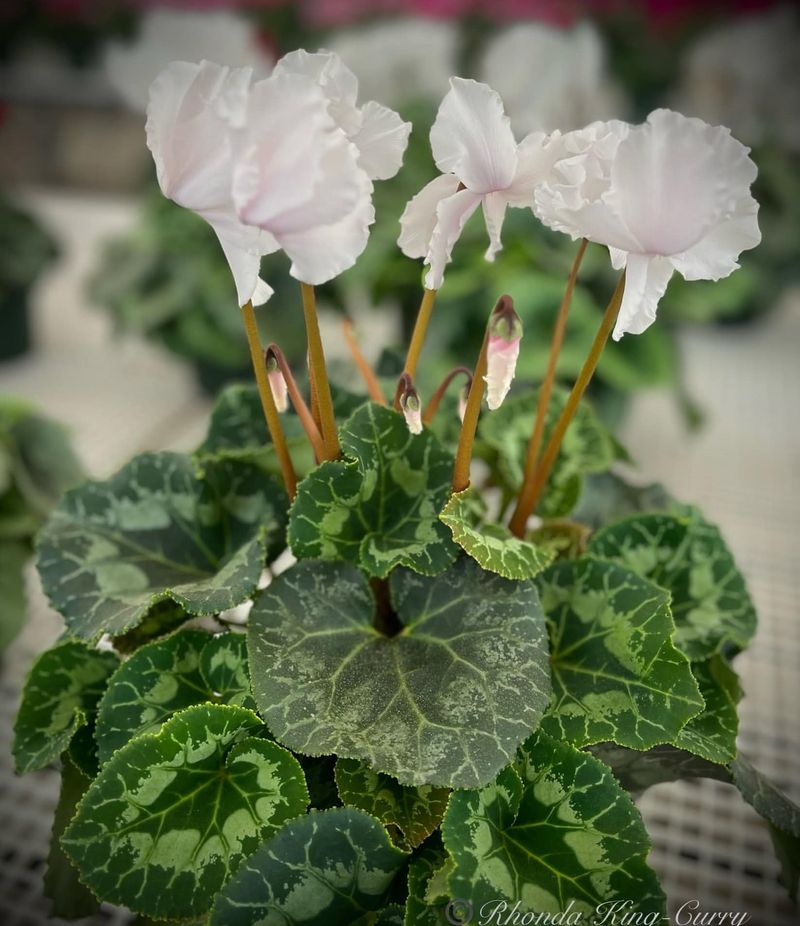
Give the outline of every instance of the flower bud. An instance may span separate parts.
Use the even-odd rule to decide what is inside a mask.
[[[276,358],[271,352],[268,352],[265,361],[269,383],[277,411],[281,413],[285,412],[288,407],[288,390],[287,385]]]
[[[514,377],[522,333],[522,323],[513,306],[513,302],[510,297],[504,296],[498,302],[489,323],[489,337],[487,349],[487,372],[485,379],[487,386],[487,405],[492,411],[501,405],[509,390]]]
[[[422,432],[421,402],[412,380],[408,373],[403,373],[398,384],[399,398],[399,404],[409,430],[413,434],[418,434]]]
[[[469,394],[471,386],[471,376],[469,381],[463,385],[459,393],[458,408],[458,413],[459,419],[463,424]]]

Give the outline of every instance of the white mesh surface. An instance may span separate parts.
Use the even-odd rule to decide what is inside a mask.
[[[721,527],[744,572],[758,608],[760,624],[754,646],[736,661],[746,694],[741,707],[741,745],[762,769],[800,801],[800,731],[798,685],[800,674],[800,565],[796,533],[800,518],[800,441],[797,434],[797,400],[800,393],[800,298],[756,327],[684,331],[681,341],[690,391],[707,410],[707,423],[699,435],[687,436],[670,395],[655,393],[637,398],[622,437],[647,476],[661,480],[680,498],[698,503]],[[140,449],[187,449],[200,441],[209,405],[197,396],[190,373],[143,344],[110,344],[105,318],[87,308],[80,285],[93,260],[98,239],[131,223],[132,210],[119,202],[49,195],[33,197],[32,202],[61,240],[66,258],[38,293],[39,352],[20,363],[0,365],[0,391],[23,394],[72,427],[78,450],[92,473],[104,477]],[[798,917],[776,880],[777,868],[765,826],[730,786],[704,781],[657,786],[640,801],[655,846],[650,860],[663,879],[672,911],[688,900],[699,899],[705,910],[747,910],[755,926],[790,926]],[[41,879],[58,785],[58,774],[47,771],[19,778],[12,774],[9,744],[20,684],[34,654],[47,647],[59,632],[59,621],[42,599],[35,574],[30,575],[32,614],[23,635],[5,655],[0,672],[0,918],[2,926],[40,926],[47,921],[48,902],[42,897]],[[123,923],[126,915],[109,909],[91,923]]]

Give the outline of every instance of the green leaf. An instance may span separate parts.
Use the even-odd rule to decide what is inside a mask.
[[[601,472],[611,467],[616,455],[614,441],[588,404],[581,403],[565,435],[538,512],[546,517],[557,517],[568,513],[577,502],[583,476],[588,473]],[[517,494],[522,485],[527,447],[533,427],[538,397],[525,394],[506,400],[499,409],[481,418],[479,436],[497,453],[497,475],[509,490]],[[569,394],[558,388],[553,391],[543,437],[544,447]]]
[[[640,815],[607,767],[587,754],[538,732],[523,745],[517,769],[505,768],[491,784],[478,791],[453,792],[442,827],[445,846],[455,865],[448,882],[453,896],[472,903],[474,911],[504,901],[510,911],[519,902],[519,913],[557,913],[569,908],[591,918],[600,902],[626,899],[639,914],[663,915],[665,900],[653,871],[645,864],[650,845]]]
[[[352,808],[336,808],[331,810],[315,812],[289,823],[245,862],[214,904],[210,926],[250,926],[285,923],[325,926],[355,923],[371,911],[379,910],[394,879],[406,858],[405,854],[392,845],[384,828],[373,817]]]
[[[498,574],[508,579],[529,579],[541,572],[553,559],[553,552],[533,543],[518,539],[503,525],[481,523],[486,512],[481,496],[471,488],[461,492],[453,494],[440,515],[440,519],[451,529],[454,541],[484,569]]]
[[[51,838],[44,881],[44,895],[52,901],[51,915],[67,920],[80,919],[91,915],[99,911],[99,903],[78,878],[77,872],[61,848],[60,839],[75,813],[77,805],[92,782],[65,753],[62,759],[60,796],[55,811]]]
[[[412,436],[401,414],[371,402],[359,408],[341,428],[341,447],[348,460],[325,462],[301,482],[290,512],[289,543],[297,558],[339,559],[361,567],[371,575],[385,577],[394,567],[402,565],[429,576],[442,572],[454,559],[458,550],[438,516],[448,497],[452,472],[452,460],[429,431]]]
[[[437,833],[423,845],[421,849],[412,858],[408,868],[408,893],[404,926],[442,926],[442,909],[446,903],[437,898],[428,898],[428,888],[431,881],[449,861]]]
[[[693,660],[705,659],[720,651],[727,641],[744,648],[750,640],[756,627],[756,614],[743,578],[717,528],[704,520],[696,511],[687,515],[651,514],[628,518],[600,530],[591,538],[588,549],[592,555],[617,560],[670,592],[672,612],[677,629],[675,644]]]
[[[12,541],[0,541],[0,652],[6,648],[21,630],[25,620],[27,603],[26,598],[24,569],[31,556],[31,550],[28,543]]]
[[[737,674],[722,656],[716,655],[710,659],[692,664],[692,670],[705,703],[705,709],[689,721],[673,741],[676,746],[718,764],[727,764],[736,757],[737,751],[736,741],[738,730],[737,704],[742,694]]]
[[[67,747],[79,728],[92,721],[98,703],[110,676],[119,663],[115,653],[98,651],[80,641],[66,640],[40,655],[33,664],[24,686],[21,705],[16,719],[13,752],[17,770],[22,773],[43,768],[56,760]]]
[[[395,779],[381,772],[377,772],[358,760],[341,758],[337,762],[335,772],[337,789],[343,803],[365,811],[378,819],[387,829],[397,845],[408,851],[418,846],[439,826],[446,807],[449,794],[448,789],[429,786],[410,787],[399,784]]]
[[[607,740],[643,750],[661,743],[671,742],[688,720],[702,710],[704,705],[687,659],[673,644],[674,625],[670,615],[668,593],[620,565],[590,558],[557,562],[538,578],[537,583],[550,634],[553,698],[541,725],[544,732],[580,747]]]
[[[190,457],[173,453],[149,453],[138,456],[108,481],[89,483],[67,494],[41,533],[39,545],[39,569],[45,591],[75,636],[94,640],[104,631],[116,636],[138,625],[158,603],[171,599],[191,614],[211,614],[232,607],[249,597],[255,589],[266,557],[282,548],[287,500],[277,483],[257,467],[232,461],[208,462],[202,477],[195,473]]]
[[[254,709],[255,705],[250,696],[245,637],[227,633],[217,637],[198,630],[180,630],[169,637],[144,646],[119,667],[112,677],[99,705],[96,732],[100,760],[103,764],[120,748],[142,733],[155,733],[166,720],[179,710],[208,701],[233,704]]]
[[[589,747],[591,754],[609,766],[624,789],[636,795],[657,784],[685,779],[708,778],[726,782],[730,782],[730,775],[727,768],[711,762],[696,755],[668,744],[657,746],[644,752],[623,747],[610,743],[602,743]]]
[[[377,917],[374,921],[374,926],[403,926],[404,922],[404,908],[398,904],[393,904],[384,908],[378,913]]]
[[[792,801],[774,784],[744,757],[740,755],[730,766],[733,781],[743,797],[767,822],[782,872],[782,880],[792,900],[797,900],[800,881],[800,807]]]
[[[214,898],[244,858],[287,821],[305,812],[308,796],[302,771],[292,755],[274,743],[258,737],[263,728],[258,718],[248,710],[234,706],[205,704],[189,708],[163,724],[158,734],[139,737],[117,752],[90,786],[62,840],[62,846],[77,867],[82,881],[101,899],[159,919],[195,917],[209,910]]]
[[[249,618],[248,641],[255,699],[273,735],[294,751],[315,755],[332,754],[360,760],[408,785],[467,787],[483,784],[513,757],[516,747],[537,726],[550,692],[545,625],[533,582],[511,582],[483,570],[464,557],[435,580],[406,570],[394,570],[390,579],[391,604],[401,632],[387,637],[372,627],[375,604],[367,579],[352,566],[304,561],[283,573],[257,598]]]
[[[609,523],[638,513],[662,511],[672,513],[680,507],[660,483],[637,484],[618,472],[610,472],[590,474],[585,479],[581,496],[572,516],[577,521],[594,528],[599,528]]]

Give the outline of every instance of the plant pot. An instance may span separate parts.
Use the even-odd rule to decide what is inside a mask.
[[[12,288],[0,293],[0,361],[12,359],[25,354],[31,348],[31,335],[30,330],[28,290],[19,288]]]

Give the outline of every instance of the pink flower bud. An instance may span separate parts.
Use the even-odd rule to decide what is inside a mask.
[[[422,432],[423,426],[421,412],[421,401],[411,378],[407,373],[403,373],[398,387],[400,391],[399,404],[409,430],[413,434],[418,434]]]
[[[470,381],[463,385],[459,393],[458,412],[459,419],[463,424],[471,383],[471,377]]]
[[[514,377],[522,333],[522,322],[513,307],[513,303],[510,297],[504,297],[499,301],[490,321],[489,338],[487,352],[487,372],[485,379],[487,386],[487,405],[492,411],[501,405],[509,390]]]
[[[287,385],[276,359],[270,353],[266,360],[266,365],[269,383],[276,407],[279,413],[285,412],[288,407],[288,390]]]

